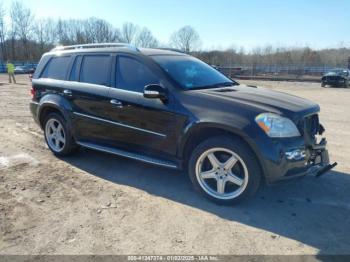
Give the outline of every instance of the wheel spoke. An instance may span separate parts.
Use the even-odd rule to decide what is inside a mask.
[[[62,136],[59,136],[58,135],[57,140],[63,144],[65,144],[65,140]]]
[[[57,134],[57,138],[60,142],[65,143],[64,133],[63,133],[61,129]]]
[[[55,138],[54,141],[56,147],[59,148],[60,148],[60,143],[59,139]]]
[[[58,124],[56,132],[57,130],[57,132],[61,132],[62,130],[62,126],[59,122]]]
[[[224,194],[225,192],[225,188],[226,180],[224,179],[217,179],[217,192],[220,194]]]
[[[50,129],[55,132],[56,130],[57,132],[57,127],[55,126],[55,122],[52,122],[50,125]]]
[[[211,154],[207,154],[209,155],[207,156],[213,168],[214,169],[218,168],[218,166],[219,168],[221,163],[218,160],[214,154],[215,153],[209,153]]]
[[[216,177],[216,175],[214,170],[208,170],[210,171],[201,172],[200,174],[203,179],[217,178]]]
[[[235,165],[238,161],[238,159],[234,156],[232,155],[224,164],[225,169],[227,170],[231,170]]]
[[[227,177],[227,181],[229,181],[239,186],[242,186],[244,181],[242,181],[244,180],[240,178],[231,172],[230,171]]]

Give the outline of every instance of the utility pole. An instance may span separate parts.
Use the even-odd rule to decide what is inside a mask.
[[[350,71],[350,56],[348,59],[348,68]]]

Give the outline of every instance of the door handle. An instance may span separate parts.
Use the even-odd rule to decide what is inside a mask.
[[[63,94],[68,96],[72,96],[72,91],[67,89],[66,88],[63,92]]]
[[[112,99],[111,101],[110,99],[110,103],[118,108],[122,108],[123,107],[123,103],[120,101],[116,99]]]

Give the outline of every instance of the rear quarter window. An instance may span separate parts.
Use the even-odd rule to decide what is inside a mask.
[[[47,78],[61,80],[65,80],[68,68],[70,61],[71,56],[64,56],[60,57],[52,57],[46,66],[41,76],[41,78]]]

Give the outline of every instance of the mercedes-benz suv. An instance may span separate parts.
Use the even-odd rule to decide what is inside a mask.
[[[59,47],[43,55],[33,77],[30,108],[35,120],[43,130],[47,145],[54,154],[64,156],[73,153],[80,147],[106,152],[164,167],[183,170],[188,173],[195,188],[210,199],[221,204],[232,204],[254,194],[263,180],[269,184],[283,180],[306,175],[321,175],[336,165],[329,164],[325,138],[319,139],[325,129],[319,122],[319,106],[307,100],[290,95],[258,87],[253,87],[240,84],[228,78],[207,64],[189,55],[172,50],[156,49],[140,49],[124,44],[90,44],[75,46]]]

